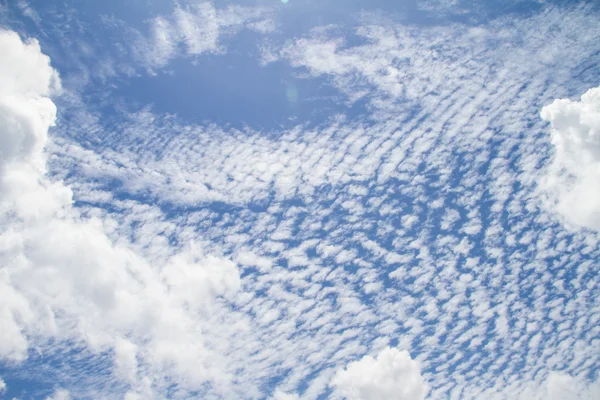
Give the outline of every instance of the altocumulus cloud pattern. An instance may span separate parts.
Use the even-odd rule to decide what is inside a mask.
[[[305,399],[398,400],[451,399],[594,400],[600,397],[600,10],[594,1],[512,0],[486,3],[465,0],[345,1],[314,2],[310,0],[222,2],[188,1],[105,2],[0,0],[0,399]]]

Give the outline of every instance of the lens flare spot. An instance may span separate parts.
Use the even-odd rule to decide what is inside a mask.
[[[289,102],[292,103],[296,103],[298,98],[298,92],[295,86],[290,85],[286,87],[286,96]]]

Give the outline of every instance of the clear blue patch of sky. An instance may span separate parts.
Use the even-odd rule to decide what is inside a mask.
[[[222,55],[203,55],[194,63],[185,58],[173,60],[169,66],[170,74],[161,73],[156,76],[141,75],[124,82],[113,91],[114,95],[121,98],[127,103],[142,107],[150,103],[154,112],[175,114],[189,123],[215,123],[240,129],[246,126],[256,129],[272,129],[306,122],[321,123],[336,110],[338,102],[331,100],[341,99],[339,92],[327,84],[326,79],[300,79],[295,76],[295,70],[282,63],[273,63],[266,66],[261,66],[256,56],[235,52],[236,45],[245,40],[236,38],[229,46],[232,50]]]

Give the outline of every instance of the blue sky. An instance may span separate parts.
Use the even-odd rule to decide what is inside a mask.
[[[136,0],[127,2],[0,0],[0,298],[0,399],[348,399],[352,400],[495,399],[597,399],[600,395],[600,87],[600,10],[594,2],[522,0],[483,2],[457,0],[379,1],[251,1],[229,2]]]

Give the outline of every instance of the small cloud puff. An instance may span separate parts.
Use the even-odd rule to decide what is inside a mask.
[[[272,400],[299,400],[300,398],[297,394],[293,393],[288,393],[278,390],[274,393]]]
[[[51,396],[46,397],[46,400],[71,400],[72,398],[69,391],[62,389],[60,389],[55,391],[55,393]]]
[[[360,360],[349,364],[346,369],[338,371],[333,378],[330,384],[334,389],[334,395],[338,398],[345,398],[351,400],[421,400],[425,398],[427,388],[421,373],[419,363],[411,358],[407,351],[400,351],[394,348],[386,348],[380,352],[376,358],[367,355]]]

